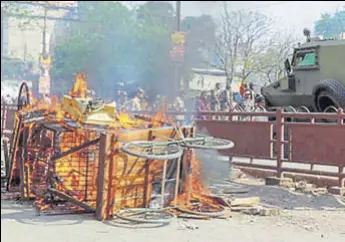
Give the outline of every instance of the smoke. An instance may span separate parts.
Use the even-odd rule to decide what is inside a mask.
[[[216,150],[206,150],[196,149],[196,156],[200,163],[200,176],[202,184],[206,186],[209,186],[218,182],[223,181],[228,179],[231,171],[231,166],[229,166],[229,158],[223,156]],[[200,129],[196,131],[199,134],[205,135],[209,135],[206,129]]]

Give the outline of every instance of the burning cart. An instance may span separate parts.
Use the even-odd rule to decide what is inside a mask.
[[[95,213],[99,220],[111,219],[115,215],[122,218],[142,222],[167,222],[172,215],[166,209],[186,207],[190,206],[192,201],[219,206],[214,200],[206,195],[198,177],[198,162],[194,156],[194,149],[230,149],[234,144],[230,141],[195,135],[195,127],[189,126],[178,127],[168,122],[162,113],[150,117],[137,115],[133,117],[125,113],[117,113],[114,105],[100,100],[87,99],[84,94],[86,86],[83,76],[79,75],[69,96],[65,96],[60,103],[56,100],[49,104],[31,101],[26,83],[22,83],[18,100],[19,110],[15,115],[15,125],[9,152],[9,164],[7,182],[7,191],[19,191],[22,199],[33,199],[38,212],[47,214],[88,212]]]

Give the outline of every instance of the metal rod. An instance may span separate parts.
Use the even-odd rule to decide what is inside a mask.
[[[46,43],[46,37],[47,21],[47,15],[48,9],[46,5],[44,8],[44,23],[42,37],[42,52],[43,54],[47,54]]]
[[[174,205],[177,206],[178,200],[179,185],[180,179],[180,174],[181,160],[183,156],[182,155],[179,159],[178,157],[177,164],[176,180],[175,189],[175,196]]]
[[[88,183],[88,179],[89,163],[89,152],[87,151],[88,152],[84,152],[84,153],[86,157],[86,164],[85,179],[85,193],[84,200],[86,203],[87,199]]]
[[[179,83],[179,74],[178,76],[179,71],[179,67],[177,63],[174,63],[174,83],[173,87],[174,89],[174,97],[175,99],[177,95],[177,91],[178,91],[180,86]],[[179,32],[180,32],[181,20],[181,1],[176,1],[176,31]]]
[[[96,138],[98,139],[95,139],[91,141],[85,143],[77,147],[72,148],[69,150],[65,152],[60,153],[59,155],[55,156],[52,157],[52,161],[54,161],[60,159],[65,156],[69,155],[75,152],[77,152],[90,146],[93,145],[97,144],[100,140],[100,138]]]
[[[187,195],[188,193],[187,200],[187,205],[191,204],[190,203],[192,190],[192,169],[193,169],[192,165],[193,161],[192,156],[191,156],[190,155],[189,160],[188,175],[188,190]],[[192,151],[189,149],[187,149],[187,152],[191,155],[191,153]]]
[[[95,211],[94,208],[90,207],[90,206],[79,201],[69,196],[68,195],[54,189],[50,188],[46,189],[51,193],[63,199],[67,200],[72,203],[86,210],[86,211],[93,212]]]
[[[176,31],[180,31],[181,15],[181,1],[176,1]]]
[[[165,190],[166,174],[167,164],[167,160],[164,160],[163,169],[162,181],[161,196],[161,204],[162,208],[164,208],[165,198],[164,200],[165,196]]]

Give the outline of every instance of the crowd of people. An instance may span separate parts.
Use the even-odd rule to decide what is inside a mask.
[[[260,94],[255,92],[253,83],[248,84],[250,85],[243,84],[238,92],[232,92],[230,85],[226,85],[225,88],[221,88],[221,83],[216,83],[215,88],[209,91],[201,91],[200,95],[194,100],[194,107],[189,105],[188,111],[185,104],[186,99],[178,95],[174,100],[169,102],[166,96],[158,95],[150,102],[146,95],[144,89],[138,88],[134,97],[129,98],[127,92],[120,89],[116,91],[114,103],[118,111],[133,112],[148,111],[148,112],[171,111],[182,113],[187,111],[208,112],[228,112],[231,110],[235,110],[239,108],[243,111],[248,112],[252,111],[258,108],[264,108],[265,104],[265,100]],[[14,104],[18,101],[14,98],[11,98],[9,94],[1,98],[2,103],[10,104]],[[176,122],[181,123],[185,122],[185,114],[177,114],[175,117]],[[87,90],[86,97],[93,98],[96,96],[93,90]],[[43,99],[43,100],[49,103],[49,98],[46,94]],[[201,115],[199,118],[203,118]]]
[[[115,101],[118,110],[124,110],[133,112],[146,111],[171,111],[184,112],[186,111],[183,98],[178,95],[173,102],[169,102],[166,96],[157,95],[151,103],[149,100],[149,98],[147,98],[143,89],[139,88],[138,89],[135,96],[131,99],[128,98],[127,92],[119,90],[117,91]]]
[[[265,101],[264,97],[260,94],[255,92],[253,82],[248,85],[243,83],[240,88],[239,92],[232,92],[229,84],[223,90],[218,82],[214,90],[211,90],[209,94],[205,91],[202,91],[196,103],[195,107],[196,111],[201,112],[229,112],[230,110],[239,111],[250,112],[259,109],[261,110],[265,108]],[[201,119],[206,118],[203,116],[198,117]]]
[[[251,82],[248,86],[245,84],[241,87],[239,92],[231,92],[231,88],[229,84],[222,90],[220,83],[217,83],[212,91],[202,91],[195,101],[195,110],[202,112],[210,111],[217,112],[221,111],[224,112],[229,111],[239,105],[244,111],[252,111],[257,106],[264,106],[264,98],[260,94],[255,92],[253,84]],[[116,94],[116,105],[119,110],[124,109],[131,111],[157,111],[161,110],[170,111],[177,111],[181,112],[185,111],[184,99],[180,96],[177,96],[173,102],[168,102],[167,97],[163,96],[157,95],[153,102],[150,103],[145,95],[145,91],[139,87],[136,94],[132,99],[129,99],[127,93],[124,91],[118,90]]]
[[[206,91],[201,92],[200,96],[196,103],[196,110],[202,112],[210,111],[215,112],[221,111],[224,112],[235,109],[237,107],[241,107],[245,111],[249,112],[254,110],[257,106],[264,107],[265,103],[263,96],[255,92],[253,83],[250,83],[248,87],[245,83],[242,85],[239,92],[232,92],[229,84],[222,90],[219,83],[217,83],[214,90],[211,91],[209,95]]]
[[[116,105],[118,110],[124,110],[132,112],[149,111],[157,112],[158,111],[173,111],[182,113],[187,111],[210,112],[228,112],[231,110],[241,110],[247,112],[253,111],[259,108],[262,109],[265,107],[265,100],[261,94],[255,92],[253,83],[248,84],[250,85],[243,84],[238,92],[232,92],[230,85],[226,85],[225,88],[221,88],[221,84],[217,83],[214,89],[209,91],[202,91],[198,97],[194,101],[194,106],[187,109],[185,103],[186,100],[181,96],[177,96],[173,101],[168,102],[167,97],[158,95],[154,98],[152,102],[149,102],[144,90],[139,87],[134,98],[130,99],[125,91],[118,90],[116,94]],[[183,123],[185,119],[185,115],[179,114],[175,116],[177,122]],[[200,116],[199,118],[204,118]]]

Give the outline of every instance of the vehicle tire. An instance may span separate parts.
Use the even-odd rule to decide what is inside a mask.
[[[313,91],[313,99],[314,109],[318,111],[319,112],[324,112],[325,109],[330,106],[334,106],[338,107],[345,108],[345,86],[341,84],[338,81],[330,79],[328,80],[321,81],[318,85],[316,85]]]

